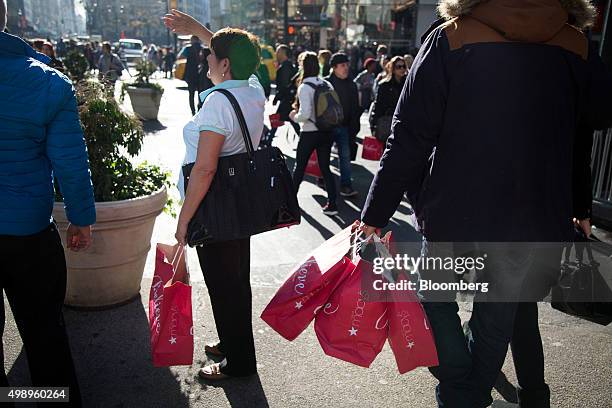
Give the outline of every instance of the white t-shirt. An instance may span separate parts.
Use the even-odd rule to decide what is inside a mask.
[[[213,131],[226,137],[219,156],[227,156],[246,152],[246,148],[239,123],[233,108],[227,97],[219,92],[213,92],[214,88],[228,89],[236,98],[240,106],[248,128],[254,148],[257,149],[262,135],[264,124],[264,114],[266,98],[263,89],[256,76],[252,75],[248,80],[228,80],[200,94],[200,99],[205,98],[201,108],[184,127],[183,134],[186,150],[183,165],[195,162],[201,131]],[[182,171],[179,179],[178,186],[182,196],[184,196]]]

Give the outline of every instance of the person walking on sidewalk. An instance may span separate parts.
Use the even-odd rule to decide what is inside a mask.
[[[326,82],[318,76],[320,69],[317,55],[313,52],[305,52],[300,63],[301,75],[299,80],[300,84],[297,91],[298,98],[294,109],[290,114],[290,118],[301,125],[301,130],[296,155],[296,162],[293,175],[294,185],[297,191],[303,179],[305,170],[309,159],[314,150],[317,154],[319,167],[323,176],[328,197],[328,200],[322,211],[327,215],[337,215],[335,180],[329,166],[333,136],[331,132],[319,130],[316,125],[316,115],[314,103],[315,87]],[[331,87],[333,85],[326,83]]]
[[[346,197],[352,197],[358,194],[352,187],[351,168],[351,160],[355,159],[357,147],[356,140],[357,135],[360,129],[360,123],[361,109],[359,105],[359,99],[357,86],[349,77],[349,60],[347,55],[343,53],[336,53],[331,58],[330,62],[332,71],[330,75],[324,79],[331,83],[338,96],[343,109],[344,119],[340,126],[333,129],[333,139],[338,149],[340,173],[340,195]]]
[[[276,74],[276,94],[273,100],[273,105],[278,105],[276,113],[280,115],[280,121],[288,121],[297,135],[300,131],[300,126],[289,117],[296,94],[296,89],[293,85],[292,78],[297,74],[297,69],[291,61],[289,57],[291,51],[287,45],[281,44],[276,48],[276,57],[279,65]],[[271,141],[275,135],[277,128],[272,128],[268,138]]]
[[[265,95],[262,88],[254,74],[260,61],[261,52],[257,37],[241,29],[225,28],[214,33],[187,14],[174,10],[163,18],[166,25],[175,32],[181,34],[194,34],[200,37],[211,51],[208,57],[209,76],[215,86],[202,94],[203,106],[184,128],[184,138],[186,146],[185,164],[194,163],[191,174],[191,180],[184,194],[184,201],[180,213],[175,237],[180,244],[186,244],[187,226],[207,193],[216,173],[219,157],[247,152],[237,116],[228,98],[215,89],[226,89],[235,96],[244,115],[254,148],[258,147],[264,124]],[[209,353],[225,357],[222,362],[205,366],[199,370],[199,377],[210,380],[219,380],[234,377],[243,377],[257,374],[256,359],[252,325],[252,296],[250,282],[250,238],[202,245],[196,249],[210,297],[216,326],[220,342],[205,349]],[[182,191],[182,176],[179,187]]]
[[[445,20],[431,27],[414,62],[394,116],[392,133],[362,212],[362,229],[368,236],[386,225],[406,193],[414,209],[424,238],[423,255],[434,257],[439,243],[457,242],[474,243],[488,250],[483,277],[492,283],[490,292],[477,294],[465,339],[453,292],[442,302],[430,302],[435,294],[424,293],[424,305],[434,334],[440,365],[430,369],[439,382],[436,393],[439,407],[480,408],[492,404],[491,391],[503,365],[510,343],[519,385],[519,407],[550,408],[550,391],[544,376],[544,355],[538,325],[537,303],[558,279],[561,247],[544,250],[533,243],[573,241],[573,218],[582,218],[587,213],[574,205],[576,191],[572,191],[573,173],[589,164],[572,165],[574,150],[585,151],[581,145],[589,142],[576,131],[583,120],[596,129],[612,125],[612,76],[580,30],[593,24],[595,10],[589,1],[527,0],[504,1],[443,0],[438,7]],[[421,278],[441,279],[428,273]],[[580,223],[588,231],[588,218]]]
[[[330,61],[332,56],[332,52],[329,50],[325,49],[321,49],[318,53],[319,62],[320,68],[320,75],[321,77],[325,77],[330,75],[331,65]]]
[[[196,107],[194,97],[199,99],[199,92],[201,91],[199,87],[200,79],[198,71],[198,68],[200,64],[200,53],[202,49],[199,37],[195,35],[191,36],[190,45],[188,45],[182,49],[178,57],[179,59],[186,58],[184,78],[188,85],[189,105],[192,115],[195,115],[196,111]]]
[[[102,52],[98,60],[99,79],[110,81],[110,83],[114,85],[116,81],[120,78],[124,69],[124,65],[118,56],[112,52],[110,43],[104,42],[102,45]]]
[[[66,288],[67,273],[63,247],[57,228],[51,218],[54,200],[53,176],[58,179],[69,223],[66,237],[67,247],[75,252],[88,249],[92,240],[91,226],[96,220],[95,206],[86,148],[79,119],[75,94],[70,80],[62,74],[46,65],[50,59],[34,50],[20,38],[3,32],[6,24],[6,2],[0,0],[0,113],[2,120],[0,131],[0,250],[3,265],[0,275],[0,295],[5,292],[26,352],[33,387],[69,387],[70,402],[66,407],[81,407],[81,398],[62,311]],[[4,300],[0,299],[0,336],[5,328]],[[0,387],[10,386],[3,368],[0,372]],[[0,356],[4,364],[4,354],[0,337]],[[42,103],[31,104],[32,99]]]
[[[388,76],[380,82],[375,95],[375,99],[372,106],[369,119],[372,135],[376,135],[379,140],[386,140],[391,130],[391,121],[406,79],[407,67],[403,57],[396,56],[391,59],[389,65],[390,67]]]
[[[166,52],[163,58],[164,68],[164,77],[167,78],[172,79],[173,77],[173,66],[176,60],[176,56],[172,47],[167,47]]]
[[[369,58],[364,61],[364,70],[358,74],[354,81],[359,92],[359,101],[362,111],[368,112],[373,100],[373,87],[375,80],[375,70],[376,62],[373,58]]]

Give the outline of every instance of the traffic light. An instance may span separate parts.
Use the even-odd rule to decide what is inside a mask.
[[[289,35],[295,35],[295,33],[296,31],[294,26],[288,26],[288,30],[287,30]]]

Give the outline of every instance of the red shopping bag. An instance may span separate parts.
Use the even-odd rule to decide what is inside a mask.
[[[376,302],[368,300],[368,293],[362,290],[362,279],[374,279],[372,272],[372,264],[363,260],[359,259],[353,273],[341,282],[325,305],[315,318],[315,331],[321,346],[327,355],[364,367],[369,367],[376,357],[381,351],[387,338],[387,329],[388,323],[386,313],[387,306],[386,302]]]
[[[309,159],[305,170],[305,174],[315,177],[319,178],[323,176],[322,175],[319,165],[316,151],[313,151]]]
[[[180,365],[191,365],[193,361],[193,354],[194,348],[191,291],[185,257],[185,249],[178,244],[174,246],[163,244],[157,244],[155,270],[150,292],[149,305],[149,317],[153,366],[162,367]]]
[[[281,115],[279,114],[271,114],[270,116],[269,114],[270,124],[272,128],[276,128],[280,127],[284,125],[284,121],[281,120]]]
[[[415,293],[407,290],[399,292],[390,290],[387,292],[389,300],[387,311],[389,322],[388,340],[395,357],[399,372],[403,374],[417,367],[430,367],[438,365],[438,357],[432,332],[425,312]],[[399,282],[406,281],[405,277],[397,280]]]
[[[385,147],[385,143],[373,137],[367,136],[363,139],[362,157],[363,159],[370,160],[379,161],[383,154]]]
[[[288,278],[263,311],[261,317],[265,322],[287,340],[293,340],[306,329],[317,313],[326,302],[337,285],[352,271],[348,268],[354,265],[345,257],[350,248],[351,226],[337,234],[315,250],[306,260],[293,269]]]

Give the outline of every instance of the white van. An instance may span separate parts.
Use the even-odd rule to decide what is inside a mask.
[[[119,39],[119,52],[121,60],[128,65],[134,65],[140,60],[144,58],[143,47],[143,43],[141,40],[133,39]]]

